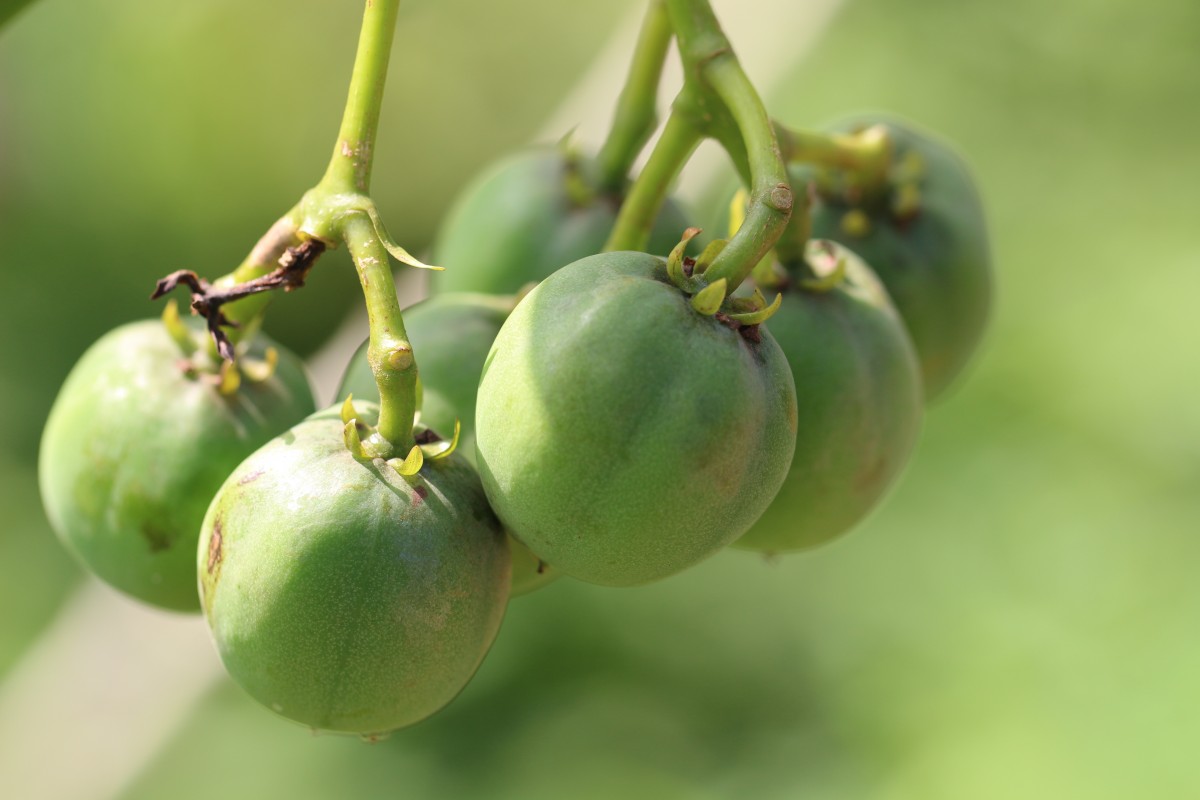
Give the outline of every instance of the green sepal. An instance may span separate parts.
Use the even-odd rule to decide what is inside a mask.
[[[412,477],[419,473],[424,463],[424,454],[420,446],[414,445],[405,459],[393,458],[387,461],[388,465],[397,471],[397,473],[404,477]]]
[[[453,434],[449,442],[443,441],[428,444],[420,445],[420,447],[426,457],[432,460],[436,460],[444,458],[452,454],[458,446],[461,432],[461,424],[460,420],[456,418]]]
[[[702,289],[691,298],[691,305],[698,312],[706,316],[712,316],[718,312],[725,298],[727,283],[725,278],[721,278]]]
[[[348,424],[354,421],[358,416],[353,403],[353,393],[349,393],[346,397],[342,405],[340,413],[341,419],[344,424]]]
[[[357,419],[351,419],[344,423],[343,436],[346,447],[353,457],[357,459],[366,459],[370,458],[363,446],[358,430],[358,424]]]
[[[847,269],[847,259],[838,253],[834,245],[827,240],[811,240],[808,244],[805,259],[817,277],[799,281],[801,289],[814,292],[828,292],[842,284],[846,277]],[[818,269],[818,259],[834,262],[831,268],[824,266]]]
[[[674,285],[686,293],[693,294],[701,288],[702,284],[694,278],[685,273],[683,267],[684,256],[688,243],[694,238],[701,233],[701,229],[696,227],[689,227],[684,231],[680,240],[673,248],[667,259],[667,268],[668,276]]]
[[[780,308],[782,301],[782,293],[777,293],[774,301],[768,306],[764,305],[755,310],[727,313],[729,318],[744,325],[756,325],[767,321]],[[757,288],[754,294],[761,299],[761,293]]]
[[[250,382],[261,383],[266,381],[274,374],[278,364],[279,358],[278,350],[274,347],[269,347],[265,350],[263,359],[257,359],[241,358],[238,363],[243,374]]]
[[[716,239],[709,243],[701,254],[696,260],[693,272],[693,276],[700,275],[704,273],[722,251],[729,242],[725,239]]]
[[[197,351],[198,346],[187,326],[181,319],[176,301],[172,298],[166,305],[161,316],[163,324],[169,336],[179,347],[185,357],[190,357]]]
[[[216,387],[219,394],[226,397],[234,395],[241,385],[241,375],[236,365],[232,362],[226,361],[222,361],[221,365],[217,374]]]

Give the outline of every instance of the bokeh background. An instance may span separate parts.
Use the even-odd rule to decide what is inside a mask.
[[[810,125],[852,110],[883,109],[911,117],[956,142],[977,171],[994,231],[999,302],[986,346],[965,383],[929,414],[917,456],[891,498],[854,534],[821,551],[771,562],[731,551],[671,580],[637,590],[606,590],[565,581],[512,603],[500,637],[476,679],[447,711],[378,745],[309,733],[260,709],[224,677],[201,622],[145,610],[87,579],[49,532],[36,492],[36,446],[47,411],[72,362],[106,329],[159,311],[145,299],[156,276],[184,266],[214,276],[234,266],[262,230],[319,176],[335,133],[358,26],[359,3],[110,0],[38,0],[0,31],[0,703],[0,794],[14,798],[306,797],[1004,799],[1194,798],[1200,794],[1200,415],[1200,199],[1200,5],[1193,0],[1017,0],[1002,4],[977,0],[746,0],[716,4],[775,117]],[[639,3],[631,0],[413,0],[403,5],[376,170],[376,199],[395,236],[419,251],[461,183],[498,154],[578,128],[583,141],[601,139]],[[324,259],[307,289],[277,301],[267,328],[312,359],[325,392],[361,328],[353,272],[339,254]],[[711,163],[683,184],[701,220],[725,178]]]

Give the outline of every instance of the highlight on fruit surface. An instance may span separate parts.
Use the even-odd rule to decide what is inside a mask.
[[[760,515],[785,479],[795,443],[797,397],[786,360],[771,336],[759,326],[744,327],[720,314],[702,314],[671,279],[665,259],[641,253],[619,252],[585,258],[553,274],[522,300],[496,338],[481,382],[476,417],[478,465],[489,500],[509,531],[541,559],[577,579],[613,586],[639,585],[671,575],[706,558],[741,535]]]
[[[823,169],[814,172],[816,191],[811,210],[813,236],[842,242],[863,258],[880,278],[904,321],[919,358],[927,401],[936,398],[955,382],[977,350],[987,324],[991,302],[992,264],[985,217],[974,179],[960,156],[944,141],[912,124],[886,115],[872,114],[848,118],[827,127],[833,133],[851,133],[878,126],[885,132],[891,144],[891,167],[882,186],[865,186],[848,179],[844,171]]]
[[[397,460],[349,450],[343,432],[349,424],[369,450],[377,406],[353,401],[351,422],[345,424],[340,407],[320,411],[255,452],[230,475],[205,515],[197,557],[204,612],[222,660],[230,675],[256,700],[285,717],[314,728],[373,736],[418,722],[449,703],[473,676],[497,633],[509,593],[510,554],[500,525],[488,506],[475,471],[457,454],[424,458],[418,473],[406,477]]]
[[[198,611],[194,552],[201,522],[210,500],[232,470],[250,453],[312,412],[314,404],[306,372],[299,359],[259,333],[244,349],[237,366],[211,360],[200,327],[179,319],[172,304],[163,319],[128,323],[103,336],[86,352],[70,373],[52,408],[42,438],[39,459],[39,483],[47,515],[57,535],[83,564],[106,583],[146,603],[178,611]]]

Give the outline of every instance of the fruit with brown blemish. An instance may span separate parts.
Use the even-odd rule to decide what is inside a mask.
[[[744,533],[766,508],[786,476],[795,444],[796,392],[786,360],[771,335],[754,325],[756,337],[715,315],[703,313],[673,281],[664,259],[643,253],[617,252],[582,259],[556,272],[523,298],[497,336],[481,381],[476,416],[478,465],[490,501],[509,531],[540,558],[569,575],[589,582],[619,586],[642,584],[674,574],[706,558]]]
[[[771,553],[813,548],[849,531],[870,512],[893,485],[909,459],[918,437],[923,413],[919,367],[908,336],[879,279],[859,257],[833,242],[812,242],[808,257],[816,277],[802,278],[794,271],[782,290],[782,305],[766,324],[786,356],[795,381],[798,409],[796,448],[789,474],[777,497],[751,530],[732,546]]]
[[[343,437],[347,426],[337,408],[313,415],[253,454],[231,474],[209,507],[193,562],[198,565],[204,611],[223,663],[233,678],[259,702],[288,718],[316,729],[374,735],[417,723],[452,700],[476,671],[497,633],[508,597],[510,557],[505,537],[472,468],[458,455],[425,459],[417,474],[404,478],[392,462],[365,453],[354,456]],[[352,405],[363,428],[374,422],[375,406],[362,402]]]
[[[47,515],[58,536],[89,570],[114,587],[144,602],[179,611],[197,611],[195,544],[208,502],[232,470],[250,453],[312,412],[314,404],[306,373],[300,360],[259,334],[239,358],[248,371],[218,367],[209,357],[201,330],[174,318],[169,326],[158,320],[126,324],[99,339],[72,369],[51,410],[41,442],[38,478]],[[278,354],[272,371],[265,368],[269,348]]]

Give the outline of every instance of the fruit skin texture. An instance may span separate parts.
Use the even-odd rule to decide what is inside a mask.
[[[840,247],[847,269],[846,281],[826,292],[812,292],[794,285],[784,291],[782,305],[766,324],[786,356],[796,383],[799,423],[793,464],[782,489],[758,523],[732,546],[771,553],[812,548],[843,534],[866,516],[898,478],[917,441],[923,414],[919,368],[909,339],[880,282],[858,256]]]
[[[935,399],[956,380],[979,345],[988,320],[992,292],[991,257],[981,199],[966,165],[951,146],[907,123],[882,115],[860,115],[829,126],[832,131],[849,132],[875,124],[885,124],[894,141],[896,163],[902,163],[908,152],[918,155],[925,173],[916,181],[921,203],[915,217],[906,219],[890,210],[895,188],[885,196],[865,199],[857,206],[842,197],[820,192],[812,208],[812,236],[840,241],[862,257],[881,279],[905,323],[919,356],[926,400]],[[869,223],[866,235],[852,235],[842,226],[846,213],[856,207],[866,213]]]
[[[417,723],[451,701],[474,674],[498,631],[509,593],[509,552],[498,522],[488,507],[475,472],[458,456],[426,462],[417,476],[405,480],[381,459],[355,459],[345,447],[340,412],[335,408],[314,415],[254,453],[233,472],[209,507],[196,556],[204,611],[224,665],[234,679],[259,702],[286,717],[317,729],[370,735]],[[374,422],[375,406],[355,403],[364,419]]]
[[[425,300],[403,311],[406,331],[417,356],[423,390],[421,423],[446,437],[453,432],[456,419],[462,427],[457,452],[475,466],[475,407],[480,375],[493,341],[513,307],[514,298],[472,293],[448,293]],[[510,539],[512,555],[512,597],[524,595],[553,581],[559,574],[543,563],[518,541]],[[379,402],[378,389],[367,358],[368,342],[364,342],[350,361],[338,391],[339,399],[352,393],[354,397]]]
[[[765,330],[756,344],[713,317],[701,315],[669,280],[663,258],[624,251],[585,258],[555,273],[524,298],[498,334],[482,378],[477,408],[478,465],[490,502],[511,533],[552,566],[581,580],[615,586],[642,584],[671,575],[709,556],[744,533],[772,500],[790,467],[796,432],[795,388],[784,355]]]
[[[63,542],[90,570],[112,586],[144,602],[177,611],[198,611],[194,549],[209,501],[231,471],[251,452],[313,411],[312,393],[302,362],[281,348],[275,373],[261,384],[244,379],[234,395],[224,396],[202,377],[187,377],[180,367],[182,352],[157,319],[123,325],[99,339],[73,368],[53,405],[41,442],[39,464],[40,490],[51,525]],[[247,355],[261,358],[270,341],[259,334]]]
[[[511,294],[520,291],[526,284],[542,280],[561,267],[576,260],[600,252],[615,223],[620,198],[598,195],[584,201],[573,198],[568,177],[574,169],[585,185],[589,162],[581,158],[574,167],[570,158],[557,148],[541,148],[520,152],[496,164],[462,192],[443,223],[433,246],[432,262],[447,269],[431,277],[435,292],[476,292]],[[689,223],[679,206],[669,199],[660,214],[651,235],[648,252],[664,255],[670,252]]]

